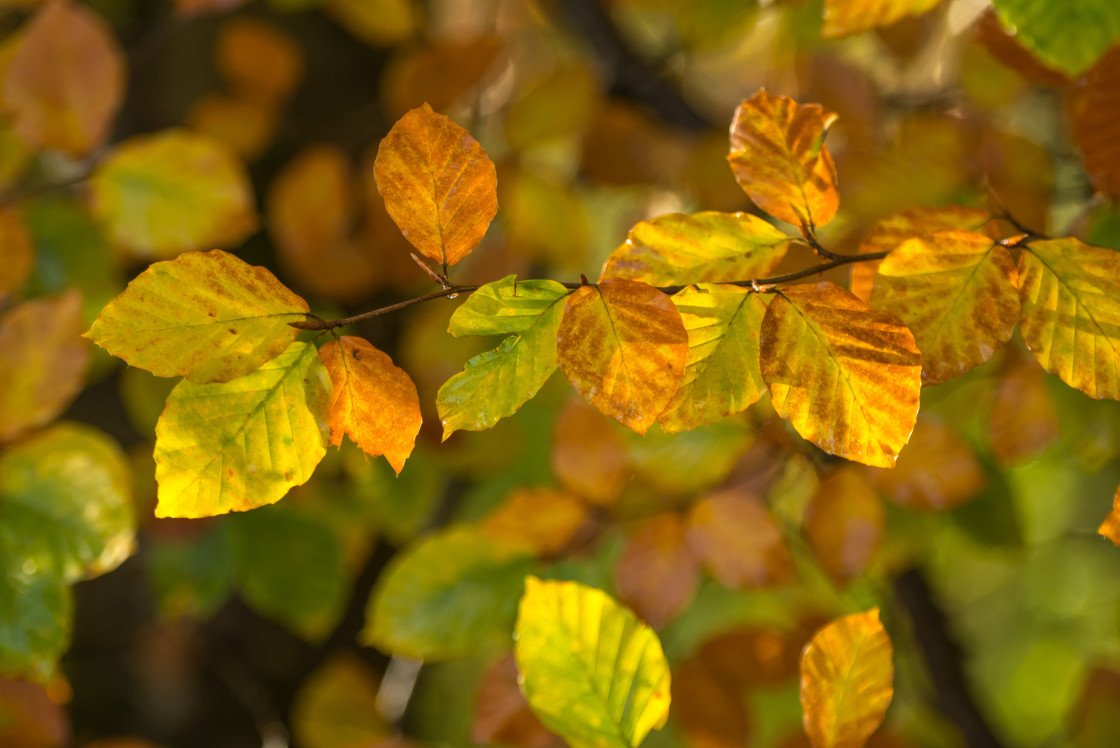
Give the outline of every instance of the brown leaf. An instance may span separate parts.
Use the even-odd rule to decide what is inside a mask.
[[[1067,93],[1067,109],[1072,126],[1074,138],[1097,191],[1115,198],[1120,196],[1120,141],[1116,134],[1116,124],[1120,115],[1120,48],[1113,48]]]
[[[860,575],[868,566],[878,547],[883,534],[885,521],[883,508],[873,489],[859,469],[851,466],[841,466],[822,481],[807,510],[804,529],[809,543],[820,563],[831,577],[843,583],[849,582]]]
[[[215,62],[219,73],[240,97],[269,105],[275,105],[289,98],[304,76],[303,55],[294,39],[279,28],[269,23],[249,17],[237,17],[224,22],[218,32],[216,41]]]
[[[743,695],[725,681],[703,661],[694,660],[684,664],[673,672],[671,714],[680,725],[687,739],[687,744],[695,748],[730,748],[745,747],[750,734],[750,722]]]
[[[65,743],[69,730],[66,715],[51,699],[47,689],[33,683],[17,680],[0,679],[0,743],[7,748],[57,748]]]
[[[790,582],[793,578],[792,560],[779,528],[762,503],[754,497],[736,490],[729,490],[710,495],[693,504],[688,515],[687,538],[692,551],[714,578],[725,586],[739,590],[772,586]]]
[[[387,65],[382,86],[383,98],[388,115],[397,119],[408,111],[427,103],[436,111],[445,111],[462,99],[485,77],[502,55],[502,44],[498,39],[484,38],[462,43],[442,42],[426,47],[407,47]]]
[[[552,471],[558,481],[570,490],[596,504],[603,505],[613,503],[621,493],[631,474],[625,445],[619,435],[599,413],[578,400],[571,400],[556,419],[551,456]]]
[[[185,16],[229,12],[245,4],[248,0],[174,0],[175,11],[179,14]]]
[[[1032,82],[1044,86],[1062,88],[1069,84],[1069,79],[1065,74],[1048,67],[1017,41],[1015,37],[1004,29],[994,10],[989,9],[981,18],[976,27],[977,37],[994,57]]]
[[[544,727],[531,710],[520,689],[516,662],[511,652],[494,664],[483,676],[476,690],[472,725],[470,735],[473,742],[482,744],[515,746],[519,748],[564,748],[565,742]]]
[[[1059,424],[1056,409],[1047,387],[1045,374],[1029,357],[1017,352],[1006,356],[996,383],[994,401],[986,422],[989,443],[994,455],[1001,465],[1010,465],[1035,457],[1059,438]]]
[[[737,688],[752,688],[760,686],[775,686],[790,681],[797,675],[801,650],[810,632],[798,630],[790,632],[759,628],[742,628],[723,633],[704,643],[697,657],[726,682]]]
[[[404,371],[393,365],[391,359],[362,338],[344,336],[338,341],[330,341],[320,349],[320,356],[332,380],[334,391],[330,413],[331,445],[338,446],[345,432],[363,451],[372,456],[384,455],[398,475],[412,450],[421,425],[419,401],[415,386]]]
[[[653,627],[660,628],[674,619],[690,605],[698,587],[700,578],[697,562],[686,540],[686,525],[676,514],[665,514],[644,521],[628,540],[615,569],[615,580],[620,598],[633,608],[635,612]]]
[[[875,483],[898,505],[921,511],[943,511],[962,505],[977,495],[985,486],[987,479],[972,450],[947,426],[939,420],[922,417],[918,422],[911,437],[909,446],[900,456],[893,470],[876,470],[873,474]]]
[[[9,209],[0,209],[0,245],[3,249],[3,260],[0,264],[0,305],[4,302],[8,295],[16,291],[21,287],[33,268],[35,260],[35,249],[31,235],[17,211]]]
[[[564,548],[588,518],[586,508],[576,496],[562,490],[547,488],[524,488],[513,491],[502,504],[482,520],[480,527],[484,533],[511,543],[525,545],[534,552],[542,554],[554,553]]]

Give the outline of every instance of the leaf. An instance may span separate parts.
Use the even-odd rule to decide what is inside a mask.
[[[789,420],[799,434],[831,454],[865,464],[891,468],[900,450],[905,446],[916,421],[920,388],[920,356],[911,333],[892,315],[869,308],[851,293],[824,281],[814,286],[800,285],[781,289],[769,306],[761,328],[760,369],[769,386],[775,411]]]
[[[26,573],[23,569],[23,559],[8,554],[5,549],[0,548],[0,671],[10,675],[25,675],[41,682],[49,679],[55,670],[57,661],[70,644],[72,601],[69,589],[59,576],[49,573]]]
[[[502,57],[502,41],[494,37],[482,37],[463,42],[442,41],[424,45],[404,45],[386,68],[382,90],[385,110],[395,118],[427,102],[435,111],[447,110],[471,91],[477,90],[480,83],[495,66],[495,62]]]
[[[458,429],[476,431],[486,429],[514,413],[540,390],[557,366],[556,336],[565,307],[561,302],[569,292],[561,284],[550,281],[517,282],[514,275],[476,290],[451,318],[448,332],[456,336],[513,333],[496,348],[470,359],[464,370],[445,382],[437,394],[437,406],[444,429],[444,440]]]
[[[1085,72],[1120,38],[1120,7],[1112,0],[1084,0],[1056,5],[1048,0],[994,0],[995,10],[1004,26],[1015,31],[1016,38],[1033,51],[1046,64],[1075,78]]]
[[[82,326],[79,293],[71,291],[60,297],[31,300],[17,306],[0,319],[0,416],[0,442],[10,441],[27,430],[50,422],[66,409],[83,387],[90,360],[90,347],[80,338]]]
[[[554,554],[564,549],[584,524],[588,515],[587,509],[577,497],[565,491],[551,488],[524,488],[514,490],[497,508],[485,517],[479,525],[481,531],[506,543],[522,545],[537,554]]]
[[[880,622],[878,607],[865,613],[852,615],[832,622],[816,633],[804,649],[801,661],[801,701],[804,714],[804,727],[815,748],[860,748],[881,724],[893,694],[893,651],[890,640]]]
[[[398,475],[412,451],[422,422],[419,401],[415,386],[405,372],[394,365],[389,357],[362,338],[343,336],[337,341],[330,341],[320,349],[319,355],[330,377],[334,390],[330,412],[331,446],[339,446],[345,433],[367,454],[373,456],[384,455]]]
[[[479,654],[480,649],[508,642],[524,577],[533,562],[524,548],[502,542],[469,528],[452,528],[430,536],[394,558],[379,580],[367,605],[366,626],[361,636],[362,642],[396,655],[431,661]]]
[[[731,149],[728,158],[738,183],[762,210],[784,221],[805,226],[821,226],[832,220],[838,207],[835,166],[823,140],[836,115],[817,104],[799,105],[791,99],[772,95],[761,89],[754,97],[741,103],[736,109],[730,132]]]
[[[1083,156],[1086,168],[1097,191],[1115,197],[1120,196],[1120,148],[1114,135],[1114,125],[1120,115],[1120,50],[1114,49],[1106,54],[1067,94],[1067,109],[1074,139]]]
[[[749,290],[729,285],[700,284],[686,288],[671,297],[681,315],[689,340],[685,372],[673,399],[657,419],[666,433],[677,433],[715,422],[728,415],[740,412],[758,400],[766,390],[758,366],[759,329],[767,307],[764,297]]]
[[[235,246],[257,229],[257,221],[250,182],[242,164],[218,141],[183,130],[172,129],[130,138],[113,149],[90,178],[93,214],[105,225],[112,240],[140,257],[170,258],[184,251],[221,246]]]
[[[227,383],[197,384],[185,379],[172,391],[156,430],[156,478],[159,485],[157,517],[201,517],[251,509],[278,501],[291,487],[305,483],[326,451],[331,383],[313,345],[295,341],[280,355],[262,365],[258,370]]]
[[[916,16],[929,12],[943,0],[825,0],[824,15],[824,25],[821,33],[824,38],[836,38],[859,33],[878,27],[888,26],[909,16]]]
[[[475,694],[473,719],[470,734],[471,741],[478,744],[518,746],[522,748],[564,748],[565,744],[559,737],[545,729],[533,713],[519,687],[516,661],[511,653],[496,662],[482,677]]]
[[[558,361],[565,376],[586,400],[605,414],[640,434],[644,434],[670,402],[683,376],[688,348],[688,338],[679,313],[669,297],[651,286],[628,280],[609,278],[596,287],[584,286],[569,296],[557,336]]]
[[[794,580],[792,560],[780,528],[759,500],[736,489],[728,489],[706,496],[692,505],[688,518],[688,542],[695,555],[716,580],[727,587],[738,590],[770,587],[790,583]]]
[[[307,303],[284,286],[266,269],[252,266],[225,252],[215,250],[208,252],[188,252],[171,261],[155,263],[132,281],[123,293],[106,306],[85,337],[132,365],[164,377],[183,376],[198,383],[230,381],[252,372],[287,349],[299,332],[287,324],[307,317]]]
[[[45,4],[21,32],[21,38],[2,80],[4,106],[14,116],[14,130],[26,142],[40,147],[57,148],[76,156],[82,155],[101,145],[108,136],[109,128],[121,104],[125,90],[126,67],[124,56],[110,28],[101,17],[84,5],[65,0],[53,0]]]
[[[858,576],[867,568],[877,549],[884,533],[885,518],[882,504],[862,472],[851,466],[843,466],[833,472],[822,481],[806,512],[804,531],[817,559],[832,578],[846,584]],[[913,450],[907,450],[901,459],[905,459]],[[895,471],[883,471],[889,474]]]
[[[1115,545],[1120,546],[1120,489],[1118,489],[1113,499],[1113,505],[1112,509],[1098,529],[1098,533],[1104,537],[1112,541]]]
[[[376,181],[388,212],[407,239],[425,256],[445,266],[453,265],[465,257],[481,240],[497,210],[496,170],[486,153],[467,131],[425,104],[403,116],[381,142],[375,166]]]
[[[1060,428],[1057,411],[1046,384],[1046,374],[1038,367],[1031,364],[1029,357],[1016,351],[1015,355],[1009,355],[1002,366],[995,387],[994,403],[985,421],[989,445],[997,461],[1004,467],[1035,457],[1060,438]]]
[[[521,601],[516,629],[515,655],[522,680],[522,690],[536,715],[546,727],[562,737],[572,748],[636,748],[651,730],[662,727],[667,719],[670,700],[670,672],[655,633],[601,591],[572,582],[551,582],[527,577],[525,594]]]
[[[4,262],[0,266],[0,304],[4,303],[9,295],[19,289],[27,279],[31,272],[35,262],[35,248],[29,231],[19,213],[10,209],[0,209],[0,246],[4,247]]]
[[[324,11],[356,37],[373,46],[387,46],[406,40],[413,35],[422,20],[420,12],[413,4],[411,0],[326,0],[322,7]]]
[[[1019,325],[1020,336],[1044,369],[1058,376],[1067,384],[1094,398],[1120,399],[1120,252],[1085,245],[1073,238],[1031,242],[1022,253],[1019,266],[1021,313]]]
[[[895,315],[911,330],[922,356],[922,378],[925,385],[937,384],[957,376],[986,361],[1009,340],[1018,321],[1020,309],[1015,263],[1007,249],[981,234],[964,231],[941,231],[922,238],[909,239],[885,258],[878,268],[870,303],[874,307]]]
[[[889,471],[873,471],[874,482],[898,505],[921,511],[943,511],[962,505],[975,497],[985,488],[987,478],[974,453],[950,428],[939,420],[920,418],[910,439],[911,448],[906,450],[899,458],[894,469]]]
[[[578,400],[571,400],[560,413],[555,422],[551,455],[552,472],[559,482],[568,489],[598,505],[606,505],[614,502],[622,492],[632,473],[627,454],[626,446],[615,429],[596,411]]]
[[[217,33],[215,51],[215,65],[218,72],[240,97],[271,105],[279,104],[289,97],[299,84],[304,74],[303,55],[294,39],[274,25],[250,17],[240,16],[223,22]]]
[[[225,145],[238,157],[246,162],[256,160],[273,142],[280,124],[279,110],[270,105],[228,94],[218,92],[208,94],[197,100],[186,117],[185,123],[189,129]]]
[[[388,735],[389,729],[377,712],[376,707],[379,685],[376,673],[355,654],[347,652],[335,654],[306,678],[296,695],[292,711],[292,730],[300,744],[312,748],[371,748]]]
[[[173,0],[176,12],[179,16],[187,16],[227,12],[231,11],[245,4],[248,0]]]
[[[620,598],[651,626],[660,628],[679,616],[691,603],[696,593],[700,580],[698,564],[686,540],[686,525],[676,514],[664,514],[644,520],[628,539],[615,568],[615,581]]]
[[[682,664],[673,674],[674,682],[674,696],[672,710],[675,724],[679,724],[690,745],[700,748],[735,748],[745,744],[745,737],[752,734],[750,721],[741,692],[721,677],[719,673],[702,662],[694,660]]]
[[[641,222],[630,229],[626,241],[610,255],[603,269],[602,278],[614,277],[640,281],[654,285],[687,284],[768,278],[785,256],[791,239],[760,217],[742,213],[703,212],[689,215],[676,213]]]
[[[54,748],[67,742],[69,730],[69,719],[61,707],[53,701],[47,687],[20,680],[0,679],[0,714],[3,718],[0,722],[0,743],[10,748]]]

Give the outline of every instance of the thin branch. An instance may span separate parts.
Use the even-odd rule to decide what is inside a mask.
[[[815,228],[811,222],[810,224],[800,226],[801,233],[806,243],[819,255],[830,260],[834,260],[846,256],[832,252],[821,245],[815,234]]]
[[[92,174],[93,169],[90,168],[71,178],[58,182],[41,185],[23,190],[0,195],[0,207],[8,207],[73,187],[86,182]]]

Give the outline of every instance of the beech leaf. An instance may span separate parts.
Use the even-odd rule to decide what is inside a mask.
[[[659,628],[676,618],[691,604],[700,582],[698,563],[687,541],[686,534],[687,526],[677,514],[664,514],[644,520],[628,539],[618,559],[615,571],[616,585],[620,598],[651,626]]]
[[[1120,49],[1112,49],[1067,94],[1067,108],[1075,141],[1084,158],[1085,166],[1097,190],[1115,198],[1120,196],[1120,142],[1115,136],[1115,124],[1120,118]]]
[[[911,448],[903,452],[893,470],[877,470],[872,473],[877,486],[897,504],[917,511],[942,511],[951,509],[970,501],[983,490],[987,482],[986,476],[972,449],[942,421],[923,417],[919,419],[910,440]]]
[[[552,472],[562,485],[594,504],[607,505],[614,502],[622,492],[632,473],[626,446],[622,438],[622,433],[609,422],[605,422],[601,414],[578,399],[572,399],[556,418],[551,455]]]
[[[1120,490],[1119,488],[1114,496],[1112,509],[1098,529],[1098,533],[1112,541],[1115,545],[1120,546]]]
[[[850,582],[864,571],[873,557],[884,532],[885,518],[883,507],[874,490],[861,471],[853,466],[844,466],[830,473],[821,483],[806,512],[804,531],[810,545],[823,568],[835,579],[843,583]],[[900,459],[911,453],[908,449]],[[882,471],[889,475],[895,471]]]
[[[1047,386],[1047,375],[1038,367],[1031,364],[1029,355],[1016,351],[1005,359],[996,382],[994,400],[986,421],[987,436],[992,453],[1000,464],[1006,466],[1035,457],[1058,439],[1061,433],[1057,410]]]
[[[909,16],[914,16],[929,12],[943,0],[825,0],[822,36],[826,38],[835,38],[858,33],[878,27],[888,26]]]
[[[772,587],[793,581],[793,563],[780,528],[762,503],[756,498],[734,488],[706,496],[691,506],[688,519],[688,539],[693,552],[716,580],[727,587],[738,590]]]
[[[1056,4],[1049,0],[994,0],[993,4],[1000,19],[1007,28],[1014,30],[1017,39],[1030,49],[1046,64],[1071,76],[1078,76],[1092,67],[1106,50],[1120,39],[1120,6],[1112,0],[1079,0],[1075,3]]]
[[[521,488],[511,493],[501,505],[483,519],[479,526],[484,533],[508,543],[521,545],[538,554],[550,554],[562,551],[588,518],[587,508],[574,494],[555,488]]]

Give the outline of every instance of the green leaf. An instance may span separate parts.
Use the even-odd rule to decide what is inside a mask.
[[[130,283],[123,293],[107,305],[85,336],[130,364],[164,377],[185,376],[193,382],[226,382],[250,373],[285,350],[299,332],[288,323],[305,318],[308,307],[305,301],[282,285],[267,269],[251,266],[224,251],[216,250],[209,252],[187,252],[172,261],[156,263]]]
[[[72,602],[68,588],[61,578],[50,572],[26,573],[19,558],[9,554],[5,548],[0,547],[0,673],[7,675],[25,675],[45,683],[53,674],[56,662],[69,645]]]
[[[448,332],[457,337],[468,335],[493,335],[525,332],[537,324],[542,316],[555,307],[554,303],[571,293],[562,285],[554,281],[544,280],[531,280],[518,282],[515,275],[510,275],[502,279],[485,285],[472,293],[464,303],[457,308],[450,320]]]
[[[331,383],[313,344],[297,342],[253,373],[227,383],[197,384],[184,379],[171,393],[156,430],[156,479],[159,485],[157,517],[202,517],[249,509],[276,502],[292,487],[307,481],[326,451]]]
[[[663,727],[668,715],[670,699],[670,673],[660,643],[653,631],[602,591],[571,582],[550,582],[528,577],[517,620],[515,654],[526,699],[541,722],[575,748],[633,748],[641,743],[651,729]]]
[[[171,541],[153,544],[147,554],[147,575],[157,607],[162,616],[172,620],[188,616],[196,620],[206,620],[214,615],[230,594],[234,571],[229,529],[227,525],[219,524],[199,538],[180,542]]]
[[[394,654],[428,660],[443,659],[477,654],[484,647],[508,643],[524,576],[531,570],[532,560],[523,548],[506,544],[470,528],[453,528],[430,536],[395,558],[384,574],[369,600],[366,617],[369,622],[361,637],[363,642]]]
[[[1035,53],[1043,62],[1074,77],[1086,72],[1107,50],[1120,39],[1120,5],[1114,0],[1068,0],[1062,3],[1051,0],[994,0],[995,9],[1003,24],[1016,34],[1016,38]]]

